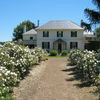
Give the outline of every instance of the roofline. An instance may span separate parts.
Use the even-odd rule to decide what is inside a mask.
[[[36,29],[36,31],[41,30],[84,30],[84,28],[80,29]]]

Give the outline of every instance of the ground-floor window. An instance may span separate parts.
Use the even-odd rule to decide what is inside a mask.
[[[46,50],[50,49],[50,42],[42,42],[42,48],[44,49],[48,49]]]
[[[77,49],[78,47],[78,42],[70,42],[70,49]]]

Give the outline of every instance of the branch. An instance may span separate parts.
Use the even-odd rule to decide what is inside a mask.
[[[94,23],[92,24],[96,24],[100,23],[100,12],[94,11],[95,10],[91,10],[87,8],[84,10],[84,11],[86,15],[90,22]]]
[[[100,0],[92,0],[92,2],[96,5],[100,12]]]

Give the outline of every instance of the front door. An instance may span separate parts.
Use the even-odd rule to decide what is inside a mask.
[[[60,43],[58,43],[58,52],[61,53],[62,49],[62,44]]]

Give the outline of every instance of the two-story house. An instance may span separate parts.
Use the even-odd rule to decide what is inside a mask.
[[[54,21],[50,21],[43,25],[35,29],[35,30],[33,29],[29,31],[24,33],[23,35],[23,39],[24,43],[25,44],[35,47],[35,46],[40,47],[49,51],[54,49],[55,50],[59,51],[60,53],[63,50],[71,49],[75,48],[83,50],[85,47],[85,43],[88,43],[87,39],[86,41],[86,36],[87,32],[85,32],[83,28],[71,21],[63,20],[52,20]]]
[[[61,20],[53,20],[55,21],[50,21],[45,24],[41,26],[36,29],[37,33],[37,45],[38,47],[42,47],[44,49],[50,50],[54,49],[57,50],[61,52],[62,50],[71,49],[73,48],[84,49],[84,42],[83,35],[84,29],[79,26],[71,21]]]

